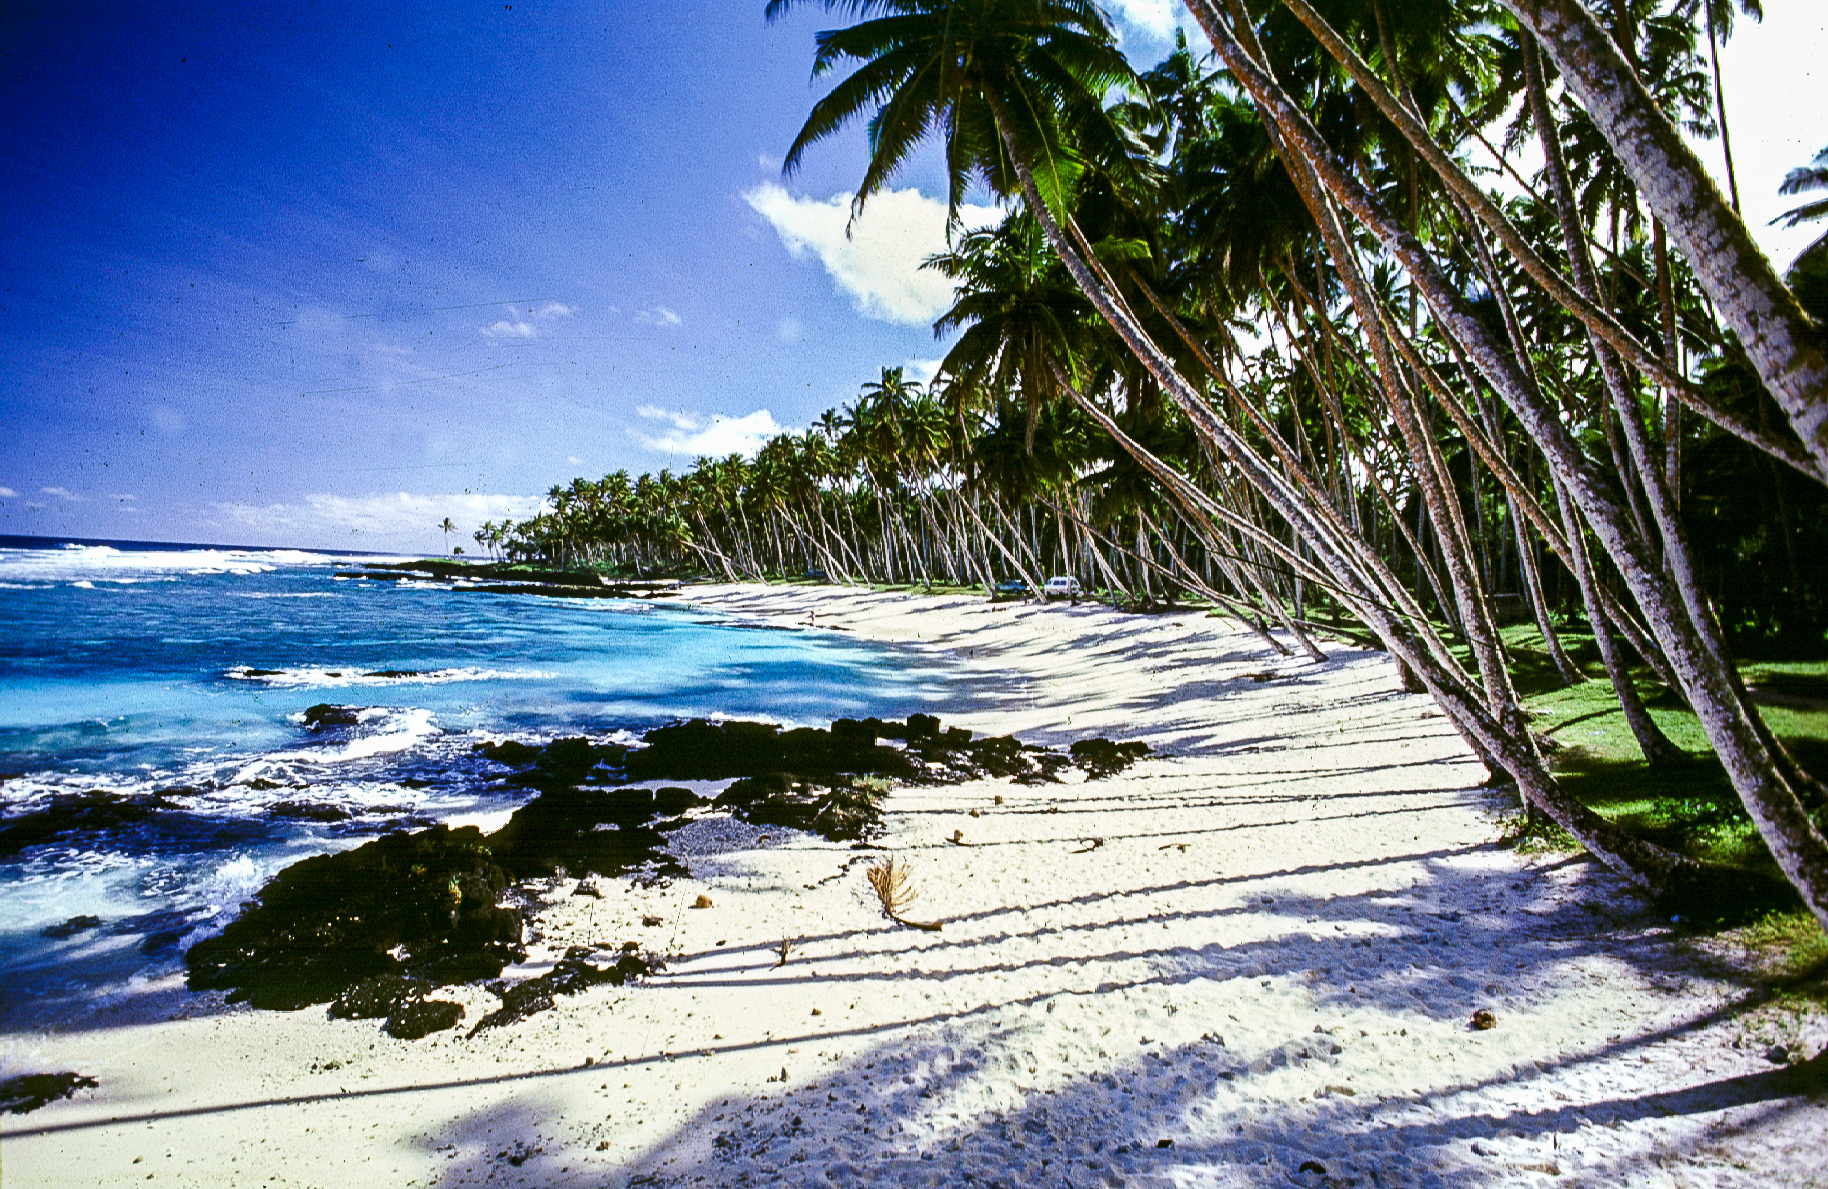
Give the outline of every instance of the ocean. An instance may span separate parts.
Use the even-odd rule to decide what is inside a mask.
[[[0,537],[0,987],[0,1027],[70,1020],[179,978],[185,948],[222,926],[274,872],[306,856],[355,845],[386,832],[442,822],[493,826],[532,795],[499,783],[502,770],[473,751],[479,741],[509,738],[535,743],[575,734],[632,740],[651,727],[686,717],[726,715],[821,727],[835,717],[940,712],[961,689],[938,662],[830,633],[758,629],[668,600],[572,599],[466,592],[428,581],[377,582],[336,577],[374,558],[303,551]],[[312,727],[306,712],[324,704],[340,708],[330,726]]]

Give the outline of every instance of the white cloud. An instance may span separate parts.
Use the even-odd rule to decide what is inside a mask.
[[[674,412],[651,406],[641,406],[636,412],[645,419],[667,422],[672,428],[656,437],[633,430],[630,434],[652,450],[695,457],[702,456],[721,457],[733,453],[753,456],[768,439],[784,432],[766,408],[741,417],[714,414],[707,419],[682,411]]]
[[[18,492],[8,487],[0,486],[0,498],[17,498]]]
[[[744,195],[745,201],[772,225],[791,255],[798,260],[810,252],[817,256],[839,290],[851,296],[859,313],[878,320],[909,325],[928,324],[952,304],[952,283],[935,271],[919,268],[927,257],[946,249],[944,202],[926,197],[916,189],[882,191],[870,199],[862,216],[851,225],[852,194],[838,194],[826,201],[794,196],[775,183],[764,183]],[[986,226],[1001,220],[1001,209],[966,205],[959,214],[966,227]]]
[[[682,324],[682,319],[677,313],[664,306],[656,306],[651,309],[644,309],[637,312],[635,316],[637,321],[647,324],[668,327],[675,327]]]
[[[644,405],[638,407],[636,411],[638,415],[646,419],[667,421],[680,429],[691,430],[699,428],[700,420],[696,417],[683,411],[670,411],[656,406]]]
[[[1172,39],[1174,29],[1185,9],[1183,5],[1173,0],[1108,0],[1108,8],[1121,29],[1125,24],[1158,40],[1168,41]]]
[[[582,465],[585,461],[581,458],[576,456],[566,455],[566,461],[568,465]]]
[[[803,337],[803,326],[798,319],[791,317],[784,317],[777,323],[777,335],[784,342],[797,342]]]
[[[446,516],[458,524],[462,543],[468,544],[470,535],[483,520],[527,517],[543,507],[543,497],[470,493],[424,495],[402,492],[359,496],[307,494],[302,503],[247,504],[239,503],[217,505],[219,512],[233,525],[276,537],[304,542],[361,537],[365,546],[398,547],[443,540],[437,527]]]
[[[81,496],[66,488],[59,486],[48,486],[39,488],[40,494],[54,496],[70,502],[83,502],[85,497]]]
[[[530,339],[537,337],[537,332],[534,326],[524,320],[518,318],[512,321],[500,320],[489,326],[481,328],[481,332],[484,336],[493,340]]]
[[[923,385],[931,383],[943,363],[943,359],[936,358],[932,359],[909,359],[904,362],[904,372],[907,378],[917,381]]]
[[[506,317],[480,329],[482,335],[494,341],[528,340],[539,337],[540,331],[528,318],[541,321],[574,316],[576,311],[571,307],[559,302],[549,302],[535,309],[529,309],[523,313],[508,307]]]

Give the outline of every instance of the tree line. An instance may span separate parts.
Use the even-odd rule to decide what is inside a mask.
[[[1529,729],[1498,622],[1527,613],[1564,681],[1586,680],[1560,643],[1557,611],[1584,619],[1633,733],[1652,766],[1682,760],[1646,711],[1631,670],[1641,663],[1692,710],[1776,863],[1828,928],[1828,793],[1768,729],[1740,682],[1732,651],[1762,640],[1819,651],[1828,616],[1817,562],[1828,541],[1828,245],[1819,239],[1784,276],[1758,251],[1739,213],[1716,49],[1754,0],[1351,0],[1186,0],[1212,52],[1185,44],[1150,71],[1134,70],[1092,0],[818,0],[853,21],[816,37],[814,76],[840,73],[787,153],[790,174],[811,146],[858,118],[871,132],[857,212],[927,140],[943,149],[954,213],[974,185],[1009,205],[999,227],[955,235],[930,264],[958,287],[935,332],[958,336],[931,385],[889,369],[805,433],[776,437],[753,459],[700,460],[688,473],[573,482],[538,517],[478,534],[491,548],[567,561],[748,576],[817,569],[842,580],[984,582],[1067,573],[1137,603],[1191,591],[1236,614],[1272,647],[1323,656],[1309,622],[1346,620],[1391,653],[1411,686],[1427,691],[1486,766],[1613,868],[1651,892],[1705,894],[1721,874],[1609,823],[1560,789]],[[1731,196],[1717,188],[1684,135],[1721,140]],[[1795,193],[1828,184],[1822,158],[1785,183]]]

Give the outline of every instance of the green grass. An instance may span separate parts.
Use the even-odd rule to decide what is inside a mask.
[[[1548,758],[1562,788],[1595,811],[1650,840],[1697,859],[1782,877],[1692,713],[1644,667],[1631,674],[1654,722],[1690,758],[1684,763],[1655,770],[1644,761],[1588,634],[1569,631],[1562,643],[1590,681],[1562,688],[1534,627],[1518,625],[1503,630],[1519,689],[1534,719],[1533,729],[1551,743]],[[1768,691],[1790,704],[1758,706],[1767,724],[1804,767],[1818,773],[1828,771],[1828,662],[1752,662],[1740,666],[1743,679],[1756,690]],[[1727,938],[1744,949],[1748,965],[1761,974],[1781,978],[1819,977],[1828,966],[1828,939],[1808,912],[1787,909],[1771,912],[1730,931]],[[1525,849],[1575,850],[1574,840],[1545,819],[1515,832],[1516,844]]]

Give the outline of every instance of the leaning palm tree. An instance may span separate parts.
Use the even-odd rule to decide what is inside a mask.
[[[1828,483],[1828,356],[1818,327],[1752,239],[1751,235],[1608,32],[1581,0],[1502,0],[1524,29],[1536,38],[1608,141],[1653,214],[1667,226],[1670,237],[1694,271],[1695,278],[1737,336],[1758,373],[1787,416],[1812,461],[1814,477]],[[1197,9],[1208,0],[1190,0]]]
[[[787,158],[791,170],[806,147],[871,109],[871,159],[856,202],[867,202],[928,130],[944,132],[953,205],[975,177],[1003,195],[1018,192],[1053,250],[1097,311],[1198,430],[1292,529],[1306,555],[1267,535],[1258,542],[1293,568],[1309,567],[1421,680],[1480,757],[1511,775],[1525,795],[1600,857],[1646,888],[1701,891],[1698,865],[1621,831],[1566,795],[1550,775],[1528,732],[1497,643],[1456,504],[1445,498],[1446,467],[1416,413],[1409,371],[1435,390],[1441,381],[1369,286],[1335,201],[1380,238],[1540,447],[1620,566],[1637,601],[1654,615],[1680,615],[1682,600],[1625,521],[1605,482],[1520,368],[1519,355],[1474,316],[1465,296],[1404,225],[1388,215],[1260,62],[1256,37],[1245,21],[1235,33],[1210,0],[1188,1],[1238,82],[1264,112],[1373,348],[1377,394],[1399,427],[1449,560],[1452,584],[1481,673],[1471,683],[1406,590],[1250,402],[1203,356],[1223,392],[1268,444],[1273,463],[1185,377],[1150,335],[1071,216],[1070,185],[1094,164],[1117,189],[1138,182],[1130,141],[1101,103],[1106,91],[1136,83],[1093,4],[1065,0],[824,0],[866,18],[850,29],[819,33],[815,75],[848,57],[862,64],[815,106]],[[1809,821],[1768,740],[1733,688],[1722,654],[1689,623],[1662,644],[1678,658],[1684,686],[1775,857],[1822,922],[1828,926],[1828,843]],[[1233,515],[1137,443],[1061,371],[1055,382],[1192,512],[1219,520]],[[1616,331],[1616,325],[1562,285],[1556,299]],[[1780,329],[1758,349],[1747,348],[1755,361],[1790,349]],[[1653,356],[1640,352],[1653,375],[1669,370]],[[792,7],[792,0],[772,0],[770,16]],[[1439,149],[1424,131],[1417,150]]]
[[[446,516],[439,527],[441,531],[445,536],[447,549],[449,545],[449,540],[450,534],[456,531],[457,527],[451,518]]]

